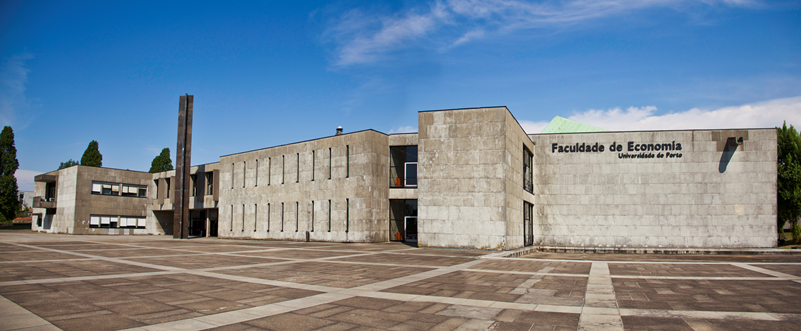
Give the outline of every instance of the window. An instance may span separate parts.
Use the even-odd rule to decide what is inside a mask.
[[[332,148],[329,148],[329,172],[328,177],[329,181],[331,179],[332,171]]]
[[[246,161],[243,161],[243,184],[242,188],[245,188],[246,186],[246,180],[247,174]]]
[[[232,163],[231,178],[231,189],[234,189],[235,175],[235,165],[236,164]]]
[[[314,232],[314,226],[315,214],[314,205],[314,201],[311,201],[311,232]]]
[[[267,214],[268,218],[267,219],[267,232],[270,232],[270,228],[271,210],[271,205],[272,204],[268,203],[268,207]]]
[[[285,182],[285,157],[286,156],[282,155],[282,182],[280,183],[284,184]]]
[[[197,175],[190,175],[190,178],[192,185],[191,197],[192,195],[193,197],[197,195]]]
[[[101,215],[90,215],[90,228],[146,228],[146,218],[139,216],[123,216]]]
[[[91,194],[96,195],[124,196],[129,197],[140,197],[144,198],[147,197],[147,186],[130,184],[109,183],[99,182],[92,182]]]
[[[296,202],[296,231],[294,232],[298,232],[299,230],[299,202]]]
[[[533,245],[533,205],[525,201],[524,200],[523,211],[523,226],[524,246],[529,246]]]
[[[331,214],[332,210],[331,201],[330,199],[328,205],[329,206],[328,215],[328,232],[331,232]]]
[[[268,182],[268,187],[271,183],[271,158],[268,158],[267,170],[268,170],[267,176]]]
[[[299,170],[300,165],[299,158],[299,153],[297,153],[296,156],[297,163],[296,164],[296,183],[299,182],[300,171]]]
[[[312,166],[311,181],[314,181],[315,167],[315,152],[313,149],[312,154]]]
[[[245,222],[245,206],[243,203],[242,214],[242,223],[241,232],[244,232]]]
[[[390,188],[417,187],[417,157],[418,151],[417,146],[390,146]]]
[[[170,178],[165,178],[166,194],[166,198],[169,199],[170,197]]]
[[[230,228],[231,233],[233,230],[233,213],[234,213],[233,209],[233,205],[229,206],[231,207],[231,211]]]
[[[284,230],[284,204],[282,201],[281,206],[281,232],[285,231]]]
[[[213,195],[213,187],[214,183],[213,178],[214,180],[213,172],[208,172],[204,175],[206,176],[207,195]]]
[[[350,169],[349,165],[350,157],[349,159],[350,151],[349,145],[346,145],[346,178],[350,177],[349,176],[349,169]]]
[[[349,232],[349,199],[346,199],[346,224],[345,231],[346,233]]]
[[[256,162],[255,167],[255,185],[253,186],[257,187],[258,185],[258,175],[259,171],[258,163],[258,159],[256,159],[255,162]]]
[[[523,150],[523,184],[524,190],[528,192],[533,193],[532,168],[533,160],[533,156],[531,152],[524,145]]]
[[[257,228],[258,204],[254,204],[254,230],[252,231],[256,232]]]

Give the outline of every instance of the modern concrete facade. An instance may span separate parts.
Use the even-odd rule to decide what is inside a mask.
[[[776,246],[776,129],[613,132],[527,135],[505,106],[420,112],[418,118],[419,133],[389,135],[371,130],[359,131],[220,157],[220,162],[191,167],[190,235],[235,238],[345,242],[408,241],[420,246],[489,249],[514,249],[529,245],[581,247],[772,247]],[[175,170],[154,174],[131,171],[77,166],[37,176],[33,212],[43,220],[32,224],[35,231],[81,234],[172,234]]]

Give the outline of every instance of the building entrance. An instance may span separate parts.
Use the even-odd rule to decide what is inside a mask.
[[[390,200],[389,231],[390,229],[389,238],[392,241],[417,242],[417,200],[407,199],[409,200],[394,199]]]
[[[405,242],[418,242],[417,235],[417,216],[406,216],[405,219]]]

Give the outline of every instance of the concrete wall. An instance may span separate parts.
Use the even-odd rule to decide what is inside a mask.
[[[753,129],[747,130],[629,132],[530,135],[535,144],[535,226],[539,225],[535,243],[552,246],[649,247],[728,247],[776,247],[776,129]],[[629,151],[629,141],[634,148],[643,143],[681,144],[682,150],[649,151],[655,158],[621,158],[624,154],[639,155],[638,151]],[[553,143],[562,147],[597,143],[605,148],[603,152],[561,153],[553,150]],[[728,137],[743,138],[743,143],[731,151],[724,151]],[[622,147],[622,152],[609,150],[613,143]]]
[[[522,178],[517,182],[515,172],[517,159],[521,159],[522,147],[525,142],[525,134],[504,107],[419,112],[418,157],[418,225],[420,246],[493,249],[506,249],[520,246],[517,239],[513,239],[514,247],[510,245],[507,237],[509,233],[517,235],[515,228],[522,227],[522,211],[518,217],[516,210],[508,213],[507,207],[518,203],[517,211],[522,210],[522,194],[514,192],[522,187]],[[507,204],[508,196],[517,198]]]
[[[218,236],[224,238],[244,238],[294,240],[304,240],[308,230],[311,240],[320,241],[355,242],[382,242],[388,239],[388,138],[385,134],[370,130],[220,157],[220,195],[218,225]],[[314,228],[312,229],[312,202],[314,202]],[[329,200],[331,207],[331,223],[329,228]]]

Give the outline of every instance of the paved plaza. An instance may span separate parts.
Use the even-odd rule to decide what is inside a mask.
[[[618,255],[536,253],[516,258],[503,257],[506,253],[465,250],[416,248],[399,243],[364,244],[208,239],[174,240],[165,236],[70,236],[11,232],[0,233],[0,330],[378,330],[801,330],[801,255]]]

